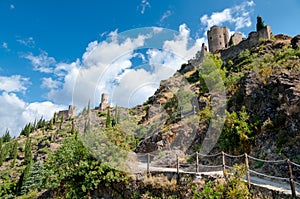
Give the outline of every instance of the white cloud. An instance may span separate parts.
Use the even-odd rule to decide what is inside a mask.
[[[0,91],[11,92],[24,92],[27,90],[26,85],[29,84],[30,84],[29,79],[29,78],[22,77],[19,75],[14,75],[12,76],[0,76]]]
[[[220,26],[224,24],[225,23],[229,23],[234,25],[236,30],[246,27],[250,27],[251,25],[251,20],[250,15],[251,11],[251,7],[255,5],[253,1],[247,1],[240,4],[230,8],[227,8],[220,12],[213,12],[209,17],[207,14],[202,16],[200,19],[201,23],[206,26],[206,30],[208,30],[211,26],[216,25]]]
[[[61,82],[59,81],[54,80],[50,77],[48,78],[42,78],[42,83],[41,88],[56,89],[61,85]]]
[[[4,42],[2,44],[2,48],[7,49],[8,49],[8,43]]]
[[[54,57],[49,57],[47,52],[42,51],[41,54],[36,56],[31,53],[23,57],[28,59],[37,71],[52,74],[51,78],[42,78],[41,88],[48,88],[47,98],[57,104],[73,104],[80,109],[87,105],[88,101],[91,101],[91,105],[98,106],[100,99],[101,93],[106,92],[112,96],[112,102],[121,106],[131,106],[146,100],[157,88],[161,80],[168,78],[176,72],[184,62],[193,57],[200,48],[204,38],[191,41],[190,37],[190,31],[186,25],[181,24],[178,32],[168,30],[168,36],[169,40],[166,41],[165,29],[161,28],[152,28],[145,32],[138,30],[129,36],[116,30],[108,34],[108,39],[104,41],[94,41],[89,43],[81,58],[71,63],[57,62]],[[133,59],[140,59],[142,67],[133,66]],[[129,99],[132,95],[134,100]],[[139,49],[147,49],[142,51]],[[139,89],[142,85],[143,89]]]
[[[22,39],[18,39],[17,42],[18,42],[25,46],[30,48],[34,48],[35,46],[35,42],[33,38],[34,37],[28,37],[30,38]]]
[[[163,48],[164,50],[169,51],[181,57],[186,60],[187,60],[193,57],[196,53],[197,52],[204,41],[204,38],[200,38],[196,40],[194,44],[191,46],[189,46],[190,40],[190,31],[187,26],[186,24],[183,24],[179,26],[179,34],[176,36],[175,36],[174,40],[166,41],[165,42]]]
[[[49,100],[50,99],[60,103],[66,103],[73,99],[74,103],[80,104],[81,106],[85,106],[90,99],[92,103],[100,98],[100,90],[103,92],[108,92],[119,75],[119,73],[131,67],[132,65],[130,59],[136,55],[134,50],[144,45],[144,41],[148,36],[141,35],[132,39],[129,38],[120,43],[116,38],[116,32],[111,35],[111,42],[105,41],[101,42],[95,41],[90,43],[82,57],[82,62],[78,61],[70,64],[62,63],[57,65],[59,69],[64,68],[67,73],[64,77],[64,83],[62,89],[54,90],[48,93]]]
[[[172,14],[171,10],[167,10],[167,12],[166,10],[160,19],[160,21],[159,21],[161,25],[168,17],[170,17]]]
[[[161,28],[155,28],[148,32],[143,34],[139,33],[135,36],[128,37],[115,31],[108,34],[108,39],[104,41],[94,41],[89,43],[81,60],[77,59],[74,63],[56,63],[55,67],[52,71],[61,81],[62,85],[58,86],[57,79],[44,79],[44,86],[49,85],[52,87],[47,95],[48,98],[58,104],[68,104],[72,103],[78,107],[86,106],[90,99],[92,105],[97,106],[100,100],[100,96],[102,92],[109,93],[112,98],[112,102],[121,106],[131,106],[134,104],[127,98],[134,95],[135,103],[140,103],[146,100],[155,90],[158,86],[161,80],[167,78],[172,75],[180,68],[181,64],[193,57],[200,48],[204,39],[202,38],[192,42],[189,37],[190,31],[187,26],[184,24],[179,27],[179,32],[171,32],[168,42],[164,40],[160,41],[160,46],[154,46],[159,39],[154,37],[166,31]],[[140,59],[142,65],[148,66],[148,70],[142,67],[133,68],[132,58]],[[142,85],[144,85],[144,89],[136,91]],[[139,49],[147,48],[142,54]],[[153,41],[155,44],[148,44]]]
[[[0,110],[0,136],[4,134],[5,129],[9,129],[11,136],[18,136],[21,130],[26,124],[42,117],[48,120],[53,116],[54,112],[67,108],[63,106],[56,105],[48,101],[46,102],[42,102],[26,103],[16,95],[17,94],[4,92],[0,96],[0,105],[1,103]]]
[[[150,8],[151,7],[151,3],[150,5],[149,1],[145,0],[142,0],[142,1],[139,7],[141,8],[141,14],[144,14],[146,9],[146,8]]]
[[[53,73],[54,71],[54,65],[56,64],[56,60],[52,57],[49,57],[47,52],[43,51],[39,54],[41,55],[36,56],[31,53],[28,54],[24,56],[23,57],[29,60],[34,67],[34,70],[45,73]]]

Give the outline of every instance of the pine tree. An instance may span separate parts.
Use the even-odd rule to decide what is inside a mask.
[[[12,154],[13,161],[11,165],[11,167],[14,167],[15,165],[18,153],[18,144],[17,140],[15,140],[13,145]]]
[[[20,135],[24,135],[24,136],[28,137],[29,135],[34,129],[36,125],[36,120],[34,124],[33,127],[31,123],[26,124],[24,128],[24,130],[23,128],[21,132]]]
[[[30,123],[31,127],[31,132],[34,132],[32,131],[37,130],[37,120],[35,119],[34,123],[31,125]]]
[[[32,161],[28,163],[25,168],[19,179],[19,180],[16,186],[16,192],[18,195],[22,195],[26,193],[24,187],[25,182],[29,175],[29,172],[32,166]]]
[[[89,118],[85,121],[84,132],[85,134],[90,132],[91,130],[90,118]]]
[[[116,106],[115,111],[115,118],[114,119],[116,124],[119,124],[120,122],[120,111],[118,106]]]
[[[21,188],[21,193],[22,195],[29,192],[31,190],[37,189],[38,191],[41,189],[42,181],[42,177],[43,163],[40,161],[39,161],[35,163],[31,166],[30,164],[29,169],[27,175],[24,175],[23,184]]]
[[[75,129],[74,120],[72,120],[70,133],[73,134],[74,134],[76,130]]]
[[[91,110],[90,107],[90,99],[88,102],[88,107],[87,112],[89,115]]]
[[[3,142],[3,138],[1,136],[0,138],[0,149],[2,149]]]
[[[111,120],[110,109],[109,105],[107,108],[106,122],[106,128],[112,127],[111,126],[111,122],[112,124]]]
[[[264,28],[265,28],[264,21],[263,23],[262,17],[258,16],[257,17],[257,22],[256,27],[257,31],[259,31]]]
[[[3,158],[4,154],[4,149],[2,148],[4,148],[3,144],[3,140],[1,136],[0,141],[0,165],[1,167],[3,163],[3,159],[5,158]]]
[[[52,130],[53,128],[53,124],[52,119],[47,122],[46,120],[46,128],[44,129],[48,130]]]
[[[39,128],[43,128],[46,127],[46,121],[43,117],[43,115],[38,122],[37,125],[38,130]]]
[[[53,121],[52,119],[53,124],[55,124],[57,120],[57,113],[55,112],[53,116]]]
[[[60,123],[59,129],[62,129],[62,125],[64,120],[64,116],[65,115],[61,114]]]
[[[2,138],[3,140],[3,142],[9,142],[11,139],[11,137],[8,129],[6,129],[6,131]]]
[[[32,151],[31,139],[29,136],[26,140],[25,147],[25,151],[24,164],[29,164],[32,160],[32,153],[31,149]]]

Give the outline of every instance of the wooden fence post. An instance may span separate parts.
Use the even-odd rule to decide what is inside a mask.
[[[224,178],[226,179],[225,172],[226,167],[225,164],[226,166],[225,161],[225,155],[223,151],[221,152],[222,154],[222,165]]]
[[[250,175],[249,165],[248,156],[246,152],[245,155],[245,161],[247,172],[247,176],[248,188],[250,191],[251,186]]]
[[[151,174],[150,173],[150,155],[151,154],[147,153],[147,175]]]
[[[196,153],[196,173],[200,172],[199,171],[198,169],[199,163],[199,155],[197,151]]]
[[[294,182],[292,170],[292,167],[289,159],[287,159],[287,161],[289,172],[290,186],[291,186],[292,198],[296,198],[295,184]]]

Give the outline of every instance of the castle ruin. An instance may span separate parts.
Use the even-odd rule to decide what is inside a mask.
[[[105,111],[109,105],[108,101],[109,95],[105,93],[102,93],[101,97],[101,101],[99,107],[99,108],[101,111]]]
[[[69,106],[68,110],[63,110],[58,112],[57,116],[59,117],[57,118],[61,118],[63,117],[65,119],[74,118],[76,115],[75,106],[73,105],[69,105]]]
[[[209,46],[209,50],[211,53],[215,53],[219,50],[226,48],[228,45],[229,39],[229,31],[227,27],[223,27],[213,26],[207,32],[208,42]]]
[[[270,40],[271,38],[272,33],[270,25],[266,25],[265,27],[260,30],[259,30],[249,33],[248,38],[243,38],[242,34],[240,33],[234,33],[230,38],[229,36],[229,32],[227,27],[223,27],[213,26],[207,31],[209,51],[214,54],[216,54],[220,53],[222,60],[226,62],[231,59],[237,56],[240,52],[258,45],[261,41],[261,39]]]

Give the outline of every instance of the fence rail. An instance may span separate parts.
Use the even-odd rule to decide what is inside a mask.
[[[179,177],[181,167],[194,167],[194,169],[187,171],[190,173],[199,173],[199,168],[210,168],[214,169],[219,168],[223,170],[223,175],[225,176],[226,169],[234,167],[229,165],[225,158],[235,159],[239,159],[244,158],[243,164],[245,164],[247,173],[246,173],[248,185],[249,190],[251,187],[251,174],[265,178],[272,179],[270,180],[289,182],[292,196],[294,198],[296,198],[296,192],[295,185],[300,186],[300,179],[295,180],[294,173],[295,169],[300,169],[300,165],[287,159],[277,160],[266,160],[254,157],[247,154],[234,155],[228,154],[222,151],[222,152],[214,154],[202,154],[197,152],[189,156],[191,157],[194,156],[195,162],[194,164],[180,164],[179,157],[180,156],[176,155],[176,162],[173,164],[164,164],[155,165],[156,168],[171,168],[176,169],[177,176]],[[264,163],[268,163],[276,166],[276,165],[280,164],[286,167],[287,172],[286,176],[280,176],[270,175],[256,171],[249,166],[249,160]],[[217,158],[219,156],[222,160],[222,164],[214,164],[216,165],[208,164],[200,164],[201,159],[213,158]],[[147,157],[147,173],[150,174],[151,158],[157,157],[155,155],[147,153],[149,154],[138,154],[139,158],[142,156]],[[213,170],[216,171],[218,170]]]

